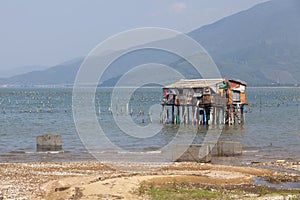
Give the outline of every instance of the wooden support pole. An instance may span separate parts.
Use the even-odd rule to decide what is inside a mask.
[[[172,114],[172,124],[176,123],[175,122],[174,117],[174,105],[172,105],[172,112],[171,110]]]
[[[213,125],[214,117],[214,109],[210,108],[208,108],[209,110],[209,115],[210,113],[209,118],[208,124],[210,125]]]
[[[192,108],[192,125],[195,119],[194,120],[194,115],[195,109],[193,105]]]
[[[220,108],[216,107],[215,121],[215,125],[219,125],[219,109]]]
[[[167,107],[166,112],[166,123],[169,123],[169,109]]]
[[[190,106],[187,106],[187,124],[190,124]]]
[[[232,111],[233,115],[233,125],[236,125],[237,121],[237,110],[236,106],[234,107],[233,108],[233,113]]]
[[[162,105],[162,109],[161,122],[159,123],[164,123],[165,119],[165,115],[164,117],[165,113],[165,107],[166,106]]]
[[[231,120],[230,125],[234,125],[235,122],[234,109],[235,108],[231,107],[230,112],[230,118]]]
[[[196,108],[196,113],[197,125],[199,125],[199,120],[200,110],[198,106]]]
[[[260,96],[260,113],[262,110],[262,98]]]
[[[186,122],[186,106],[183,105],[182,108],[181,119],[181,123],[185,124]]]
[[[219,108],[219,125],[225,124],[224,108]]]
[[[211,111],[209,107],[207,107],[207,123],[205,124],[210,125],[211,117]]]
[[[203,125],[207,125],[208,115],[206,107],[204,109],[204,116]]]
[[[126,117],[129,113],[129,103],[126,103]]]
[[[119,114],[118,107],[118,103],[116,103],[116,114],[118,115]]]
[[[242,126],[244,123],[245,118],[244,117],[244,105],[241,105],[240,111],[241,121]]]
[[[226,124],[227,119],[227,115],[226,111],[227,113],[227,109],[225,106],[222,110],[223,120],[223,124]]]
[[[214,107],[214,112],[213,110],[214,114],[214,118],[213,121],[214,125],[217,125],[217,109],[218,111],[217,107]]]
[[[177,106],[176,119],[176,124],[180,124],[180,106],[177,105],[176,108]]]

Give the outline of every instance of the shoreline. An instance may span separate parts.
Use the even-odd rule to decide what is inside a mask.
[[[167,187],[166,183],[171,182],[180,186],[193,184],[199,188],[208,188],[212,190],[224,189],[229,191],[233,188],[239,188],[239,190],[249,190],[249,195],[255,195],[255,187],[260,188],[259,180],[264,180],[271,184],[287,183],[291,182],[300,183],[300,161],[296,162],[276,162],[256,163],[246,164],[242,166],[224,165],[208,163],[188,163],[184,162],[180,163],[168,162],[155,163],[147,162],[101,162],[89,161],[87,162],[39,162],[17,163],[0,163],[0,198],[5,199],[92,199],[115,199],[119,198],[128,199],[146,199],[150,197],[145,194],[141,194],[137,192],[142,186],[146,188],[150,185],[155,185],[155,187]]]

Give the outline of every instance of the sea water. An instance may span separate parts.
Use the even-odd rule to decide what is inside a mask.
[[[161,88],[139,88],[129,98],[125,95],[131,90],[125,88],[118,91],[117,99],[113,104],[111,100],[112,88],[98,88],[95,94],[94,103],[94,113],[97,120],[95,127],[88,122],[81,124],[87,126],[83,132],[76,129],[80,123],[74,119],[72,103],[72,88],[1,88],[0,93],[0,162],[56,161],[72,161],[93,160],[97,159],[102,161],[134,159],[138,161],[171,161],[172,142],[178,135],[178,131],[181,131],[180,139],[182,143],[190,143],[190,134],[196,134],[193,143],[201,143],[210,132],[211,127],[198,128],[191,125],[160,125],[157,116],[152,113],[150,108],[154,105],[160,105],[163,96]],[[247,101],[250,105],[245,108],[245,124],[238,126],[216,128],[220,134],[219,141],[228,141],[241,142],[243,147],[243,154],[235,158],[241,161],[273,161],[279,159],[294,161],[300,159],[300,88],[296,87],[288,88],[247,88]],[[62,135],[63,145],[63,150],[58,152],[36,152],[36,136],[45,134],[57,134]],[[115,123],[130,118],[137,128],[133,135],[129,134]],[[151,136],[145,135],[143,130],[149,129],[154,125],[159,128]],[[88,121],[90,113],[83,113]],[[102,134],[98,132],[100,126]]]

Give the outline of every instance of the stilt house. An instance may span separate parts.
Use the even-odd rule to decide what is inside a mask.
[[[161,117],[161,123],[183,124],[206,125],[228,124],[230,125],[243,123],[243,109],[246,104],[246,83],[239,80],[217,79],[184,79],[164,87],[163,90],[164,96],[162,104],[163,110]]]

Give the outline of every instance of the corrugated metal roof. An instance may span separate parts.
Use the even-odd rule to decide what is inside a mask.
[[[179,88],[183,89],[192,88],[199,88],[212,87],[217,86],[215,85],[221,83],[226,80],[224,79],[181,79],[181,80],[172,84],[166,86],[163,88]]]
[[[239,79],[229,79],[229,81],[235,82],[246,86],[248,84],[246,82]]]

